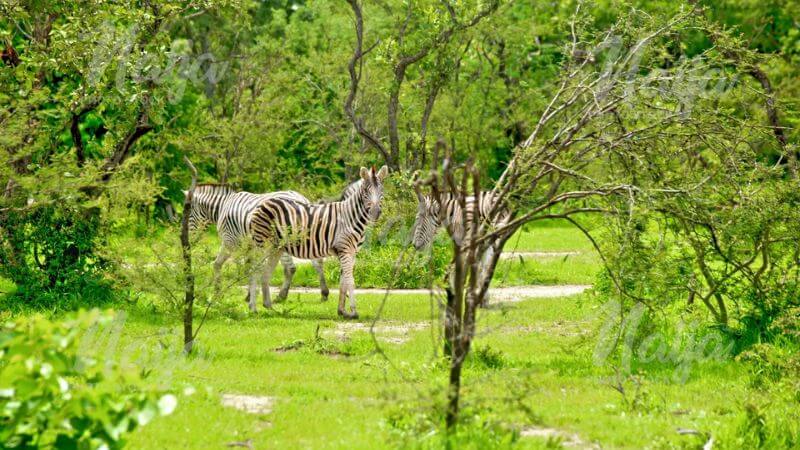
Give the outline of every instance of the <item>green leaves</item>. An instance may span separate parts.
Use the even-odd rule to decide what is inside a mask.
[[[107,327],[113,318],[113,314],[94,311],[81,313],[75,318],[58,323],[36,316],[5,324],[0,331],[0,354],[3,358],[0,368],[0,445],[4,448],[28,448],[54,446],[58,448],[121,448],[123,436],[159,417],[171,414],[178,404],[174,395],[147,388],[135,368],[123,367],[112,361],[98,359],[97,350],[81,344],[87,332],[98,327]]]

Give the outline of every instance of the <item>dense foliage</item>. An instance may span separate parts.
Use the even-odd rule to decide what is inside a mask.
[[[4,448],[30,449],[43,447],[86,449],[122,447],[124,435],[162,415],[171,414],[176,404],[175,396],[144,385],[142,376],[138,368],[113,359],[122,356],[103,354],[99,344],[90,340],[107,329],[114,319],[113,315],[94,312],[79,314],[76,318],[56,323],[39,316],[5,323],[0,331],[0,444]]]
[[[102,302],[109,294],[104,277],[105,262],[96,252],[100,230],[99,216],[86,210],[61,204],[57,206],[46,206],[26,211],[11,211],[5,216],[6,246],[0,247],[0,274],[14,282],[17,287],[17,294],[28,302],[43,305],[58,305],[72,307],[87,307],[90,302]],[[32,255],[32,257],[17,259],[21,255]]]

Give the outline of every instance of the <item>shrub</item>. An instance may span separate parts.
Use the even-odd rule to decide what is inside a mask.
[[[404,258],[398,267],[398,258],[404,250],[401,246],[391,243],[382,245],[378,244],[365,245],[356,258],[356,268],[354,272],[355,283],[358,288],[383,288],[390,286],[394,289],[427,288],[431,284],[436,285],[444,281],[447,267],[451,257],[451,250],[445,245],[434,245],[430,252],[417,252],[410,248],[406,248]],[[292,283],[297,286],[319,286],[317,275],[310,264],[298,265],[298,269]],[[330,287],[336,287],[339,282],[340,267],[336,258],[326,258],[324,267],[327,281]],[[272,280],[273,285],[283,281],[282,270],[276,270]]]
[[[0,229],[0,275],[13,281],[17,285],[16,295],[29,305],[48,307],[54,306],[69,309],[81,304],[85,307],[87,301],[97,305],[111,298],[111,290],[103,275],[106,262],[95,252],[101,229],[101,220],[96,211],[66,204],[55,206],[43,206],[30,210],[10,212],[3,217],[3,223]],[[92,295],[78,295],[89,291]]]
[[[122,447],[124,434],[144,425],[157,416],[171,414],[177,400],[172,394],[142,388],[143,379],[136,369],[119,367],[112,362],[86,354],[79,344],[82,333],[90,327],[107,325],[113,318],[110,314],[95,312],[82,313],[76,318],[57,323],[38,316],[6,323],[0,331],[0,448],[118,448]]]
[[[389,436],[391,447],[407,449],[431,449],[454,448],[462,449],[515,448],[519,440],[519,433],[507,425],[496,420],[491,411],[481,408],[467,407],[462,412],[460,421],[454,429],[448,431],[444,425],[444,405],[435,401],[435,404],[422,407],[408,403],[393,404],[384,424]]]

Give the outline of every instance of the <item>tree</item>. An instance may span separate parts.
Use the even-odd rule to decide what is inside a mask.
[[[181,232],[180,236],[184,278],[185,286],[183,322],[184,336],[184,353],[191,353],[196,335],[193,330],[193,317],[195,297],[195,277],[192,265],[192,248],[189,229],[189,219],[191,215],[192,202],[197,184],[197,170],[187,156],[185,162],[192,174],[192,182],[185,196],[183,211],[181,222]]]
[[[725,296],[750,295],[755,309],[789,299],[798,273],[795,208],[779,208],[778,204],[798,202],[786,166],[776,166],[764,159],[760,147],[772,145],[771,128],[762,126],[758,116],[750,115],[754,86],[728,65],[730,49],[710,49],[699,58],[675,60],[670,51],[675,42],[697,31],[720,32],[690,10],[665,19],[629,11],[607,30],[593,30],[579,10],[575,13],[557,87],[526,140],[517,147],[503,174],[491,185],[496,199],[484,219],[475,209],[469,239],[458,240],[449,228],[453,250],[445,311],[445,338],[449,341],[450,387],[448,394],[447,426],[455,426],[458,413],[461,368],[474,338],[476,307],[484,303],[503,245],[524,223],[560,217],[584,231],[600,253],[615,295],[654,309],[675,298],[675,292],[693,292],[721,325],[729,322]],[[478,195],[481,184],[475,162],[457,163],[451,151],[442,151],[431,173],[417,183],[418,188],[429,188],[433,198],[455,194],[466,222],[467,196]],[[682,251],[693,252],[692,276],[675,279],[652,273],[664,269],[651,250],[668,257]],[[581,216],[601,215],[617,235],[602,246],[581,223]],[[672,232],[652,246],[653,223],[667,222]],[[511,210],[513,219],[497,226],[494,219]]]
[[[379,44],[379,39],[368,48],[364,49],[364,27],[363,10],[357,0],[348,0],[355,18],[356,46],[348,65],[350,88],[344,107],[345,111],[361,138],[378,152],[393,172],[399,169],[402,161],[422,164],[425,160],[428,125],[437,97],[446,79],[450,78],[453,66],[445,64],[433,68],[431,76],[427,81],[428,86],[418,132],[418,143],[410,137],[404,141],[408,150],[405,158],[401,158],[401,147],[398,116],[401,105],[401,90],[411,68],[435,53],[436,61],[440,63],[447,57],[448,48],[458,35],[474,27],[498,8],[499,2],[495,1],[470,9],[472,5],[466,6],[459,11],[448,0],[433,8],[435,12],[433,17],[409,2],[396,35],[389,36],[386,53],[389,60],[392,76],[388,90],[387,109],[385,128],[388,135],[388,146],[369,129],[364,118],[356,112],[354,105],[362,78],[363,58]]]

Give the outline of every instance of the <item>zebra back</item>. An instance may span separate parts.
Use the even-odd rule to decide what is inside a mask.
[[[277,198],[284,199],[303,204],[311,203],[306,197],[296,191],[281,191],[269,193],[258,194],[243,191],[232,194],[225,198],[220,210],[220,214],[217,220],[217,226],[220,237],[226,245],[235,246],[246,236],[250,233],[250,226],[253,213],[260,203],[268,199]]]

